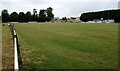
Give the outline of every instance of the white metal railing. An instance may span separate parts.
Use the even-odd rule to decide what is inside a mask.
[[[20,54],[19,45],[17,36],[16,31],[14,28],[14,25],[12,24],[8,24],[8,26],[9,26],[12,33],[14,44],[14,71],[19,71],[20,67],[20,64],[22,64],[22,62]]]
[[[19,62],[20,59],[20,57],[19,54],[20,56],[19,52],[20,54],[19,49],[19,45],[18,47],[19,43],[18,45],[18,40],[16,32],[14,28],[14,25],[12,24],[8,24],[8,26],[9,26],[12,33],[14,44],[14,71],[19,71],[20,65],[19,67],[20,64],[20,60]]]
[[[19,62],[18,57],[18,49],[16,48],[18,48],[17,45],[18,45],[17,42],[16,37],[15,37],[14,37],[14,69],[15,71],[19,71],[19,64],[18,60]],[[15,34],[13,35],[16,36],[16,32],[17,31],[13,30],[14,33]]]

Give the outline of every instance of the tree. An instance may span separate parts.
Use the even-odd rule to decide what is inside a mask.
[[[46,15],[46,11],[45,13],[46,10],[42,9],[44,10],[40,10],[39,15],[39,17],[44,17],[45,19]]]
[[[61,19],[65,22],[67,22],[67,18],[65,17],[64,17]]]
[[[8,11],[6,9],[2,10],[2,22],[23,22],[34,21],[43,22],[52,20],[54,18],[54,14],[52,12],[53,10],[50,6],[49,8],[40,10],[39,14],[37,14],[37,10],[35,9],[33,9],[33,14],[30,14],[32,13],[28,11],[26,14],[23,12],[19,12],[19,14],[18,14],[15,12],[13,12],[9,15]]]
[[[50,7],[46,9],[47,17],[50,21],[51,20],[54,18],[54,14],[52,13],[53,9]]]
[[[32,21],[37,21],[37,10],[35,9],[33,9]]]
[[[116,9],[118,10],[108,10],[95,12],[90,12],[81,14],[80,19],[85,22],[94,20],[95,19],[99,19],[103,18],[105,20],[110,19],[114,19],[116,23],[119,23],[120,21],[120,9]]]
[[[5,8],[2,12],[2,22],[9,22],[9,14],[7,10]]]
[[[25,16],[24,12],[20,12],[19,15],[19,22],[25,22]]]
[[[46,20],[46,10],[42,9],[44,10],[40,10],[39,15],[38,22],[45,22]]]
[[[37,10],[35,9],[33,9],[33,15],[37,15]]]
[[[31,12],[28,11],[25,15],[26,22],[33,20],[32,19],[32,17]]]
[[[10,14],[10,19],[9,17],[10,20],[8,21],[13,22],[18,22],[18,14],[15,12],[14,12]]]
[[[67,21],[67,18],[65,17],[63,17],[62,20]]]

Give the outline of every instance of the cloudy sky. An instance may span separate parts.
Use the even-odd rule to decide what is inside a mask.
[[[63,16],[70,17],[79,17],[82,13],[86,12],[97,11],[105,10],[114,9],[118,9],[118,1],[120,0],[0,0],[0,13],[3,9],[7,9],[9,13],[14,12],[12,11],[20,12],[24,12],[26,13],[27,11],[31,11],[31,13],[34,8],[37,9],[38,12],[40,9],[45,9],[49,7],[52,7],[54,9],[53,12],[56,18],[57,17],[65,17]]]

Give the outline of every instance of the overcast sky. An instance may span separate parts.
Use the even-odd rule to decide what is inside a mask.
[[[97,11],[106,10],[114,9],[118,9],[118,1],[120,0],[0,0],[0,11],[4,10],[2,9],[7,9],[9,13],[16,11],[17,12],[24,12],[26,13],[27,11],[31,11],[31,13],[34,8],[37,9],[38,12],[40,9],[45,9],[49,7],[52,7],[54,9],[53,12],[56,18],[57,17],[65,17],[63,16],[70,17],[79,17],[82,13],[87,12]]]

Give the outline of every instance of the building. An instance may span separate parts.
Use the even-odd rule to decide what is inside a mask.
[[[76,17],[76,19],[74,19],[80,21],[80,17]]]
[[[56,23],[61,22],[61,19],[58,17],[54,17],[52,21],[51,19],[51,22],[56,22],[54,23],[58,22]]]
[[[109,20],[104,20],[105,23],[115,23],[114,19],[107,19]]]
[[[54,20],[60,20],[60,18],[58,17],[54,17]]]
[[[94,19],[93,21],[89,21],[86,23],[114,23],[115,22],[114,19],[110,19],[104,20],[102,18],[100,19]]]
[[[70,17],[72,18],[68,18],[67,21],[68,22],[77,22],[75,23],[81,22],[80,19],[80,17]]]

